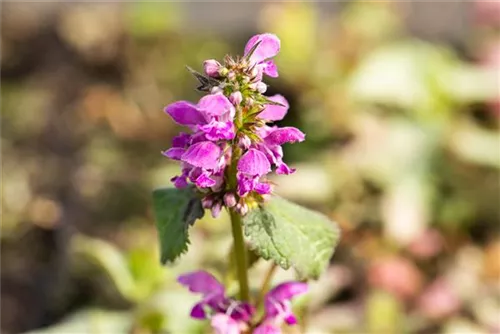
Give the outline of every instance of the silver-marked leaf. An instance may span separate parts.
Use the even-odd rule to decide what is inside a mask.
[[[194,223],[196,219],[203,217],[204,213],[200,199],[196,195],[192,187],[188,187],[183,189],[169,188],[164,188],[153,190],[153,203],[156,219],[161,251],[161,264],[174,261],[178,256],[187,251],[189,242],[188,233],[188,227]]]
[[[303,207],[279,197],[274,197],[262,206],[251,211],[243,218],[244,230],[251,247],[262,257],[267,260],[271,259],[284,269],[294,267],[300,276],[306,278],[318,278],[326,268],[340,238],[340,231],[336,224],[324,215]]]

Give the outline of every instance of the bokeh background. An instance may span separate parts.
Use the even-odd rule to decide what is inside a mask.
[[[340,225],[344,235],[328,270],[318,282],[311,283],[311,294],[297,301],[302,325],[291,333],[500,333],[500,182],[499,86],[500,56],[500,2],[364,2],[301,2],[31,3],[1,3],[2,206],[1,253],[1,333],[207,333],[204,323],[188,319],[189,309],[197,299],[174,282],[179,273],[204,267],[222,276],[231,242],[227,216],[215,221],[208,216],[191,229],[191,251],[173,266],[160,267],[150,194],[153,188],[166,185],[179,167],[159,154],[180,129],[162,112],[164,106],[178,99],[197,100],[196,81],[184,68],[185,64],[201,70],[204,59],[240,54],[247,39],[255,33],[274,32],[282,39],[282,51],[276,60],[280,71],[279,79],[268,79],[270,94],[280,92],[290,101],[291,109],[282,124],[297,126],[307,134],[306,142],[285,147],[286,160],[298,169],[294,175],[276,178],[278,194],[327,214]],[[252,283],[259,285],[267,264],[258,262],[252,269]],[[279,271],[274,282],[293,278],[293,272]]]

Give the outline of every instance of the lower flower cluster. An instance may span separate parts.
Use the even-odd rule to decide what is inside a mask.
[[[291,309],[291,300],[296,296],[307,292],[308,287],[306,283],[298,282],[288,282],[282,283],[275,287],[267,293],[264,299],[264,315],[260,320],[254,321],[256,313],[254,306],[248,303],[242,302],[227,296],[223,285],[212,275],[205,271],[198,271],[185,274],[178,278],[178,282],[189,289],[192,293],[198,293],[202,295],[202,300],[193,307],[191,313],[191,317],[198,319],[210,319],[212,327],[217,334],[239,334],[253,329],[252,333],[257,334],[280,334],[282,324],[294,325],[298,322]]]
[[[171,180],[177,188],[185,187],[190,183],[194,184],[203,196],[203,206],[211,210],[213,217],[217,216],[223,206],[234,209],[243,215],[247,213],[250,207],[265,200],[266,196],[272,192],[272,185],[265,176],[274,170],[278,174],[289,174],[295,172],[283,160],[282,144],[304,141],[305,135],[299,130],[292,127],[284,127],[270,126],[265,124],[281,120],[286,115],[289,105],[282,95],[264,96],[267,86],[262,80],[264,74],[274,77],[278,76],[277,68],[272,59],[279,51],[281,41],[273,34],[263,34],[252,37],[245,48],[245,56],[236,60],[226,56],[225,66],[214,60],[208,60],[204,62],[205,76],[196,72],[196,77],[201,81],[203,90],[208,90],[209,94],[201,98],[197,104],[184,101],[179,101],[169,105],[165,109],[175,122],[190,129],[192,133],[182,133],[175,137],[171,148],[163,152],[165,156],[181,162],[181,174]]]

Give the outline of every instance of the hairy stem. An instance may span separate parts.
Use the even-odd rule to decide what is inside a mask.
[[[249,302],[249,292],[248,275],[247,270],[248,266],[247,251],[243,235],[241,217],[238,213],[233,210],[229,210],[230,215],[231,219],[232,233],[234,242],[234,252],[236,268],[240,289],[240,300]]]

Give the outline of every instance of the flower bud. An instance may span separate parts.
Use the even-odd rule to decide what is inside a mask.
[[[217,218],[219,215],[222,208],[222,203],[219,201],[218,201],[212,206],[211,211],[211,213],[213,218]]]
[[[214,86],[213,88],[212,86],[211,93],[212,94],[223,93],[223,89],[222,88],[218,86]]]
[[[223,198],[225,206],[229,208],[234,207],[237,203],[235,194],[229,192],[225,194]]]
[[[242,216],[246,215],[247,212],[248,214],[248,205],[246,203],[242,202],[243,203],[239,203],[236,205],[236,209]]]
[[[241,103],[243,98],[241,92],[239,91],[235,91],[237,92],[233,92],[230,96],[229,99],[233,105],[237,106]]]
[[[232,81],[233,80],[235,79],[236,75],[233,71],[229,71],[227,75],[228,80]]]
[[[262,94],[266,92],[267,90],[267,85],[264,83],[260,81],[256,83],[256,90],[260,93]]]
[[[249,97],[245,99],[245,104],[250,107],[253,106],[254,102],[255,101],[251,98]]]
[[[213,205],[213,199],[211,197],[207,196],[201,200],[203,208],[208,209],[212,207]]]
[[[249,88],[253,90],[258,91],[260,93],[265,93],[265,92],[267,89],[267,85],[260,81],[253,83],[249,85]]]
[[[203,64],[205,73],[209,76],[211,77],[215,77],[219,76],[219,71],[222,65],[217,61],[213,59],[208,59],[210,60],[205,60]]]
[[[239,139],[239,141],[238,143],[242,148],[247,149],[250,147],[251,143],[251,139],[246,135],[242,135]]]

